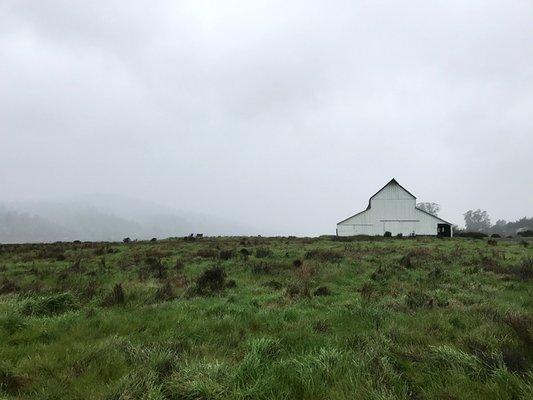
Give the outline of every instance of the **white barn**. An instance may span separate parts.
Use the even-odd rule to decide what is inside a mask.
[[[342,221],[337,224],[337,236],[366,235],[382,235],[388,231],[394,236],[400,233],[405,236],[416,235],[425,235],[452,236],[451,223],[426,212],[416,207],[416,197],[400,185],[394,178],[370,198],[366,209]]]

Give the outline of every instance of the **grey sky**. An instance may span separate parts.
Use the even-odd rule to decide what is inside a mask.
[[[218,215],[261,228],[268,234],[317,234],[334,232],[336,222],[366,207],[368,197],[393,177],[421,200],[439,202],[442,217],[462,225],[462,213],[471,208],[487,209],[492,218],[513,220],[533,213],[533,182],[531,166],[533,142],[533,3],[528,1],[181,1],[0,1],[0,199],[8,201],[76,196],[86,193],[118,193],[182,209]]]

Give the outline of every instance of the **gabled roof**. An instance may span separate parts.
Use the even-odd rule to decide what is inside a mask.
[[[392,178],[390,181],[381,188],[373,195],[369,198],[369,200],[368,205],[366,209],[351,216],[337,223],[338,224],[340,224],[354,217],[363,213],[371,208],[371,199],[374,197],[389,185],[392,184],[396,184],[416,200],[416,196],[415,196],[401,185],[397,182],[395,178]],[[441,221],[448,224],[452,225],[451,223],[444,220],[415,206],[415,210],[416,209],[427,214],[432,216]]]
[[[415,206],[415,209],[422,212],[427,214],[447,224],[452,225],[454,225],[453,224],[437,216],[430,213]]]

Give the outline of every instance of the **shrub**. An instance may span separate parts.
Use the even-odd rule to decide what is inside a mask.
[[[1,284],[0,285],[0,294],[16,293],[16,292],[20,290],[19,286],[13,281],[6,278],[5,277]]]
[[[266,247],[260,247],[256,249],[255,253],[255,257],[258,258],[262,258],[271,257],[273,254],[272,250]]]
[[[516,272],[518,276],[525,280],[528,280],[533,279],[533,258],[529,257],[531,258],[524,258],[516,269]]]
[[[286,293],[289,297],[293,298],[300,297],[305,297],[309,298],[310,296],[309,286],[308,282],[304,281],[305,282],[292,283],[288,285],[286,289]]]
[[[174,299],[175,297],[174,289],[173,288],[171,282],[167,279],[164,284],[160,286],[157,290],[155,294],[155,300],[158,301],[169,301]]]
[[[398,233],[396,237],[399,238],[403,238],[403,233]]]
[[[506,313],[503,321],[514,330],[517,336],[528,346],[533,346],[533,319],[530,315],[523,314],[516,312],[510,311]]]
[[[293,261],[293,265],[296,269],[297,268],[301,267],[303,263],[302,262],[300,259],[297,259]]]
[[[392,237],[392,233],[389,231],[385,231],[383,236],[386,237]]]
[[[208,258],[213,259],[218,257],[218,253],[215,249],[211,248],[201,248],[196,252],[196,256],[202,258]]]
[[[45,316],[58,315],[77,308],[77,303],[74,297],[71,293],[67,292],[46,296],[42,296],[28,300],[21,311],[27,315]]]
[[[125,294],[121,283],[116,283],[118,284],[115,284],[112,290],[107,296],[104,300],[103,305],[106,306],[111,306],[123,304],[125,303]]]
[[[219,253],[219,258],[222,260],[228,260],[234,257],[235,255],[235,251],[233,250],[221,250]]]
[[[18,394],[19,390],[22,389],[26,382],[26,379],[19,375],[14,372],[13,367],[4,360],[0,360],[0,395],[4,393],[15,396],[14,395]]]
[[[225,282],[226,274],[224,270],[218,266],[214,266],[216,267],[209,268],[203,271],[201,275],[197,278],[196,282],[195,293],[202,295],[210,294],[222,291],[225,286]]]
[[[236,288],[237,286],[237,284],[235,280],[231,279],[232,280],[228,280],[226,284],[226,288]]]
[[[411,290],[407,293],[406,300],[406,304],[409,308],[413,309],[429,305],[433,302],[431,302],[432,299],[425,293],[421,291],[417,290]]]
[[[267,282],[263,285],[265,286],[275,290],[278,290],[282,288],[282,284],[280,282],[273,280]]]
[[[530,229],[523,231],[517,233],[518,236],[525,237],[533,237],[533,230],[528,230]]]
[[[153,237],[155,238],[151,238],[150,241],[151,242],[156,242],[157,240],[157,238]]]
[[[322,286],[318,288],[313,292],[314,297],[315,296],[327,296],[331,295],[331,290],[326,286]]]
[[[483,239],[487,237],[487,234],[480,232],[472,232],[468,231],[470,232],[459,232],[454,235],[457,237],[461,237],[477,239]]]
[[[497,240],[493,239],[494,238],[490,238],[487,240],[487,244],[493,246],[497,245]]]
[[[132,240],[128,237],[127,237],[123,239],[123,243],[130,243],[131,241]]]
[[[332,250],[316,249],[308,251],[305,255],[305,259],[312,259],[317,261],[326,262],[340,262],[343,258],[342,253]]]
[[[496,234],[492,234],[491,237],[492,238],[501,238],[501,235],[494,233]]]
[[[175,263],[174,267],[176,271],[178,271],[182,270],[185,266],[184,262],[182,260],[178,258]]]
[[[49,244],[51,245],[46,244],[39,250],[36,256],[37,259],[53,259],[57,261],[62,261],[66,259],[64,252],[65,250],[62,246],[54,244]]]
[[[291,265],[287,262],[278,260],[271,260],[267,261],[259,260],[251,260],[252,261],[250,264],[252,273],[257,274],[276,274],[282,271],[291,269]]]

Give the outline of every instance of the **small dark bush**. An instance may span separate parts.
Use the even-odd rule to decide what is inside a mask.
[[[232,279],[233,280],[228,280],[226,284],[226,288],[236,288],[237,286],[237,285],[236,281]]]
[[[8,363],[3,360],[0,360],[0,396],[2,393],[14,396],[23,388],[26,383],[27,379],[15,373],[12,367]]]
[[[61,314],[74,309],[78,307],[77,303],[74,297],[71,293],[67,292],[66,293],[62,293],[32,298],[24,305],[22,311],[25,315],[48,316]]]
[[[157,238],[152,238],[151,237],[150,242],[156,242],[157,240]]]
[[[16,293],[16,292],[20,290],[19,286],[13,281],[6,278],[5,277],[1,284],[0,285],[0,294]]]
[[[251,255],[251,252],[246,248],[242,248],[239,252],[242,256],[246,258]]]
[[[273,254],[272,250],[266,247],[260,247],[255,250],[255,257],[258,258],[264,258],[271,257]]]
[[[324,286],[317,288],[313,293],[314,296],[327,296],[331,295],[331,291],[327,286]]]
[[[403,238],[403,233],[398,233],[396,237],[399,238]]]
[[[317,261],[326,262],[340,262],[343,258],[342,253],[332,250],[316,249],[308,251],[305,255],[305,259],[312,259]]]
[[[504,317],[503,321],[514,330],[517,336],[528,346],[533,346],[533,318],[529,315],[523,314],[516,312],[508,312]]]
[[[173,287],[170,281],[166,280],[163,285],[160,286],[157,290],[155,294],[155,300],[158,301],[169,301],[174,299],[175,295]]]
[[[501,235],[497,234],[493,234],[489,237],[494,238],[501,238]]]
[[[166,274],[165,268],[161,260],[161,259],[154,257],[147,257],[145,261],[147,269],[152,273],[159,279],[165,278]]]
[[[432,305],[432,299],[425,293],[421,291],[417,290],[412,290],[407,293],[406,300],[406,304],[409,308],[413,309],[426,306]]]
[[[297,268],[301,267],[303,263],[302,262],[300,259],[297,259],[293,261],[293,266]]]
[[[203,273],[197,278],[196,283],[196,293],[202,295],[211,294],[222,291],[225,286],[225,282],[226,274],[224,270],[218,266],[214,266],[216,267],[209,268],[203,271]]]
[[[293,298],[300,297],[304,297],[309,298],[310,296],[309,286],[307,282],[301,282],[297,283],[291,283],[286,289],[286,293],[289,297]]]
[[[382,236],[387,237],[392,237],[392,233],[389,231],[385,231],[384,235]]]
[[[282,284],[280,282],[273,280],[272,280],[265,283],[264,286],[271,288],[275,290],[278,290],[282,288]]]
[[[316,321],[313,327],[315,331],[321,333],[325,333],[330,331],[330,325],[323,321]]]
[[[526,230],[524,231],[518,232],[517,235],[523,237],[533,237],[533,231],[531,230]]]
[[[483,239],[487,237],[487,234],[480,232],[458,232],[453,236],[460,237],[470,238],[477,239]]]
[[[205,258],[214,259],[218,257],[218,252],[213,248],[208,248],[203,248],[199,249],[196,253],[196,256],[200,258]]]
[[[270,260],[266,261],[260,260],[251,260],[250,266],[252,273],[257,274],[275,274],[291,269],[291,265],[290,263],[278,260]]]
[[[185,266],[184,262],[180,259],[177,259],[174,265],[174,269],[177,271],[178,271],[182,270]]]
[[[235,255],[235,251],[233,250],[221,250],[219,253],[219,258],[222,260],[228,260],[234,257]]]
[[[528,280],[533,279],[533,258],[524,258],[516,269],[516,274],[524,280]]]
[[[490,238],[487,240],[487,244],[492,246],[496,246],[498,242],[496,242],[498,241],[492,238]]]
[[[36,256],[37,259],[53,259],[57,261],[62,261],[66,259],[64,252],[65,250],[63,247],[55,244],[51,244],[49,245],[44,245],[38,252]]]
[[[103,303],[103,305],[108,306],[120,305],[125,303],[125,294],[121,283],[116,283],[111,291],[112,292],[108,294]]]
[[[130,243],[131,241],[132,240],[128,237],[127,237],[123,239],[123,243]]]

